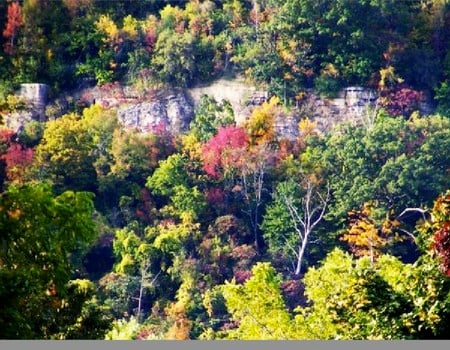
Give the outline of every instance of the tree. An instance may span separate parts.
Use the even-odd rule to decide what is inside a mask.
[[[84,109],[82,113],[82,117],[80,121],[82,127],[85,131],[92,139],[92,144],[93,148],[91,152],[93,157],[95,158],[94,166],[98,177],[105,176],[108,172],[112,162],[112,148],[114,131],[118,128],[118,123],[117,114],[111,110],[107,110],[99,105],[94,104],[94,105]]]
[[[373,206],[369,203],[365,203],[361,211],[351,211],[349,214],[349,223],[350,227],[340,239],[348,243],[352,252],[356,256],[369,256],[372,264],[373,264],[381,253],[383,249],[389,242],[391,240],[395,239],[395,237],[389,237],[392,232],[392,227],[388,220],[381,227],[377,227],[370,216],[373,211]]]
[[[154,248],[130,229],[124,228],[116,231],[116,237],[113,246],[114,252],[119,261],[115,266],[115,272],[121,275],[118,279],[120,284],[121,279],[125,283],[130,280],[136,279],[134,283],[138,289],[129,291],[130,295],[126,296],[128,303],[126,311],[130,310],[132,305],[136,305],[136,310],[133,314],[138,322],[141,322],[144,312],[143,308],[144,302],[145,291],[153,287],[161,271],[153,275],[152,268],[154,264],[153,260],[157,260],[157,253]]]
[[[448,190],[444,195],[438,197],[435,202],[431,213],[432,215],[432,221],[424,225],[427,230],[432,232],[433,236],[433,240],[432,247],[439,258],[442,271],[448,276],[450,276],[450,194]]]
[[[306,319],[307,327],[311,329],[319,339],[401,339],[408,336],[403,322],[403,317],[406,317],[411,310],[407,298],[388,283],[372,268],[367,257],[354,262],[349,255],[336,248],[327,257],[319,268],[312,268],[305,274],[305,293],[313,305]],[[318,323],[321,316],[327,332],[322,335],[315,333],[323,327]]]
[[[93,139],[93,135],[87,132],[81,121],[79,116],[75,114],[69,114],[58,119],[47,123],[41,143],[36,147],[35,161],[34,165],[37,170],[37,178],[49,180],[53,182],[58,191],[62,191],[66,189],[95,191],[97,187],[97,176],[94,165],[96,158],[94,151]]]
[[[280,286],[281,281],[280,277],[269,263],[263,263],[259,262],[252,269],[252,277],[242,285],[235,284],[235,281],[229,282],[222,286],[222,292],[225,299],[227,309],[231,314],[234,321],[238,323],[238,328],[228,332],[228,338],[232,339],[249,340],[285,340],[292,339],[294,324],[282,298]]]
[[[380,105],[387,110],[388,113],[394,116],[398,116],[409,117],[411,113],[419,109],[419,103],[425,99],[423,93],[414,90],[406,87],[398,87],[391,90],[383,93],[383,95],[380,99]]]
[[[158,37],[155,48],[154,54],[152,58],[152,66],[158,77],[162,82],[173,86],[182,87],[190,86],[193,82],[195,78],[195,72],[196,68],[195,61],[195,39],[190,33],[186,32],[182,34],[175,33],[170,30],[164,30]]]
[[[194,119],[191,123],[190,128],[191,132],[196,136],[198,140],[204,142],[212,138],[217,132],[219,128],[234,124],[234,113],[230,104],[228,101],[217,102],[212,98],[206,95],[203,95],[200,100],[199,104],[196,109]]]
[[[264,236],[268,242],[270,251],[277,253],[279,252],[286,257],[295,257],[294,272],[297,276],[300,274],[304,257],[307,247],[310,243],[311,237],[316,227],[324,217],[330,197],[330,192],[328,187],[323,194],[318,184],[314,183],[312,179],[305,178],[301,184],[296,183],[293,179],[280,183],[277,187],[274,197],[274,203],[268,207],[262,227],[264,232]]]
[[[264,102],[261,106],[256,107],[252,112],[251,116],[246,122],[244,126],[249,134],[250,140],[251,145],[254,145],[263,143],[270,144],[275,141],[275,119],[277,111],[277,107],[279,102],[279,98],[273,97],[268,101]]]
[[[6,164],[6,175],[8,179],[11,183],[25,183],[25,175],[28,167],[32,164],[33,154],[33,149],[25,147],[18,143],[12,143],[5,154],[1,155],[0,159],[4,160]]]
[[[450,86],[448,81],[445,81],[435,88],[435,99],[438,103],[438,105],[437,112],[445,116],[449,116],[450,114],[450,102],[449,95]]]
[[[421,257],[412,264],[404,263],[397,258],[386,254],[381,254],[375,262],[371,262],[368,255],[355,260],[348,254],[337,248],[328,254],[320,267],[312,267],[305,275],[305,294],[313,305],[299,312],[306,317],[305,321],[311,330],[322,329],[323,324],[327,325],[328,332],[327,339],[439,339],[447,333],[450,308],[448,297],[450,282],[439,267],[442,261],[440,255],[435,252],[433,244],[435,228],[441,225],[433,220],[426,220],[417,226],[415,234],[418,238],[419,246],[423,253]],[[440,209],[438,197],[436,207]]]
[[[66,300],[58,316],[58,324],[52,330],[51,339],[59,340],[71,339],[88,340],[102,339],[107,331],[111,328],[113,318],[109,308],[99,304],[96,294],[96,287],[92,281],[85,279],[76,279],[68,282]],[[79,316],[74,320],[75,314]]]
[[[229,125],[229,126],[219,128],[218,133],[206,143],[203,149],[203,170],[209,175],[216,178],[223,178],[228,176],[233,177],[233,170],[238,162],[239,158],[235,151],[238,151],[247,148],[248,138],[247,134],[243,128]]]
[[[186,160],[181,154],[174,154],[159,162],[159,166],[152,175],[147,180],[146,186],[155,194],[165,196],[174,194],[174,189],[178,186],[189,187],[189,179],[187,175],[185,167]]]
[[[12,61],[14,67],[13,78],[16,83],[33,82],[39,82],[48,83],[53,86],[58,86],[66,73],[63,61],[65,47],[59,45],[63,36],[59,33],[65,33],[68,28],[68,21],[64,20],[66,17],[65,7],[62,1],[34,0],[24,0],[21,7],[21,11],[23,22],[18,40]]]
[[[333,200],[331,200],[327,217],[335,222],[343,220],[351,210],[359,210],[366,201],[377,204],[372,217],[379,226],[387,216],[395,217],[407,207],[421,207],[422,203],[431,203],[435,197],[447,187],[448,177],[447,173],[450,161],[443,149],[448,149],[448,119],[438,116],[420,117],[415,115],[408,120],[392,117],[380,111],[372,128],[355,128],[348,125],[342,125],[339,132],[334,132],[325,138],[310,144],[302,155],[303,164],[306,168],[317,169],[329,182]]]
[[[14,52],[14,47],[15,41],[17,37],[19,28],[23,25],[23,21],[20,4],[17,2],[12,2],[8,5],[7,14],[7,21],[6,26],[3,32],[3,36],[8,40],[4,45],[4,49],[7,54],[12,55]]]
[[[243,198],[246,208],[241,210],[249,217],[250,226],[253,232],[255,249],[259,252],[260,248],[260,233],[259,226],[261,219],[262,208],[266,200],[268,189],[268,178],[275,165],[276,157],[276,153],[272,150],[271,146],[263,142],[244,152],[240,155],[238,164],[236,164],[238,177],[236,180],[236,185],[233,190],[237,194]]]
[[[201,271],[208,275],[211,280],[212,285],[218,284],[230,279],[235,275],[237,283],[243,282],[239,277],[239,273],[250,273],[249,268],[253,263],[257,253],[253,246],[248,244],[252,239],[245,224],[245,222],[232,215],[226,215],[217,218],[209,227],[198,246],[197,250],[200,257],[199,263]]]
[[[70,259],[72,253],[85,247],[92,243],[97,233],[92,217],[94,208],[92,198],[88,193],[78,192],[65,192],[55,197],[49,185],[35,184],[18,187],[10,186],[7,191],[0,195],[0,234],[1,248],[0,252],[1,306],[0,310],[1,338],[18,339],[38,339],[51,338],[54,332],[58,332],[62,329],[68,330],[72,324],[76,323],[80,310],[71,314],[70,319],[64,316],[64,304],[73,302],[68,297],[68,283],[72,276],[73,271]]]
[[[10,183],[20,184],[25,182],[27,171],[32,162],[33,154],[33,149],[24,145],[17,139],[16,134],[12,130],[6,129],[2,129],[0,133],[0,161],[1,161],[4,173],[4,178],[2,181],[6,180]]]
[[[111,143],[108,147],[111,154],[107,154],[107,158],[100,162],[101,158],[94,164],[98,170],[99,165],[104,165],[97,172],[99,175],[99,191],[104,203],[107,208],[114,208],[120,201],[121,197],[126,196],[130,198],[130,204],[141,200],[138,195],[142,192],[148,177],[152,175],[159,162],[165,159],[175,152],[172,135],[164,133],[141,133],[131,130],[126,130],[122,128],[118,128],[113,131]]]

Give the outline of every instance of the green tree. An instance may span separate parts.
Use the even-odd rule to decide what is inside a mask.
[[[22,9],[23,25],[19,32],[17,49],[12,60],[14,68],[14,73],[13,80],[18,83],[31,82],[39,82],[48,83],[53,86],[58,85],[65,73],[63,58],[64,58],[64,46],[60,46],[61,38],[60,33],[65,33],[68,29],[68,21],[64,20],[68,15],[62,2],[49,1],[25,0],[22,5]]]
[[[91,137],[93,146],[92,155],[95,159],[94,165],[98,177],[105,176],[110,170],[111,164],[113,160],[112,156],[113,138],[114,132],[118,127],[118,123],[117,114],[112,110],[108,110],[98,105],[95,104],[83,110],[80,122],[82,126]]]
[[[448,330],[450,281],[439,267],[441,256],[432,249],[436,222],[433,215],[432,220],[428,220],[419,225],[415,233],[422,255],[415,263],[404,263],[397,258],[390,255],[380,255],[374,264],[368,256],[355,260],[348,254],[337,248],[328,254],[320,267],[311,268],[305,275],[305,293],[313,306],[300,310],[300,314],[306,316],[308,326],[312,329],[321,329],[323,324],[328,324],[330,332],[325,337],[329,339],[434,339],[444,337]]]
[[[319,321],[318,315],[324,318],[323,322],[328,325],[328,333],[314,335],[321,339],[401,339],[407,336],[407,332],[403,323],[403,319],[411,310],[408,301],[404,295],[395,291],[389,284],[372,269],[368,258],[363,258],[355,262],[349,255],[336,248],[327,257],[319,268],[311,268],[305,276],[305,294],[313,304],[310,316],[315,322]],[[317,331],[322,327],[307,320],[308,327]]]
[[[306,61],[312,71],[313,77],[326,77],[324,70],[328,64],[333,65],[337,71],[338,78],[350,84],[357,84],[366,83],[374,72],[378,71],[383,65],[383,52],[387,51],[390,40],[401,38],[402,30],[412,18],[414,3],[393,4],[387,1],[380,1],[376,2],[363,0],[353,1],[330,1],[310,2],[306,0],[296,0],[288,2],[280,6],[280,14],[277,18],[279,25],[286,30],[286,34],[301,45],[309,49],[303,52],[306,56]]]
[[[272,266],[268,263],[257,263],[252,269],[252,277],[242,285],[239,285],[234,281],[225,284],[222,288],[222,292],[225,299],[227,309],[231,314],[234,321],[238,322],[238,328],[228,332],[228,338],[232,339],[249,340],[283,340],[292,339],[292,333],[294,330],[294,323],[291,316],[286,307],[282,297],[280,287],[281,279]]]
[[[87,132],[81,121],[79,116],[75,114],[69,114],[58,119],[47,123],[41,143],[36,147],[35,162],[38,178],[52,181],[55,187],[58,191],[62,191],[66,189],[95,191],[97,187],[97,175],[94,165],[96,158],[94,151],[93,135]]]
[[[122,310],[122,317],[131,312],[136,318],[138,322],[142,321],[144,297],[148,297],[147,293],[149,288],[152,288],[154,283],[159,275],[159,271],[155,276],[151,270],[154,264],[153,260],[157,260],[158,254],[153,247],[140,237],[132,229],[124,228],[116,231],[116,236],[113,245],[114,252],[118,260],[114,268],[115,272],[120,275],[110,274],[112,284],[105,284],[106,289],[110,289],[115,293],[114,282],[119,283],[119,287],[123,282],[126,294],[121,297],[126,299],[121,303],[117,303],[117,298],[111,298],[109,302],[116,304],[116,312]],[[128,290],[128,285],[133,285],[136,290]],[[107,282],[108,278],[104,278],[104,283]]]
[[[53,337],[55,333],[68,331],[80,315],[80,308],[76,307],[69,318],[64,312],[64,305],[77,302],[70,298],[70,289],[68,284],[74,271],[70,259],[72,253],[92,243],[97,233],[92,217],[94,208],[92,198],[88,193],[67,191],[55,197],[50,186],[39,184],[17,187],[10,186],[0,197],[0,224],[1,244],[0,267],[0,290],[2,307],[0,312],[1,338],[18,339],[40,339]],[[92,296],[88,293],[85,300],[89,300]]]
[[[173,193],[173,188],[179,185],[188,186],[188,177],[184,166],[186,160],[179,154],[175,154],[170,156],[166,159],[160,162],[158,168],[151,177],[149,177],[147,181],[147,185],[155,194],[164,195],[169,195]]]
[[[234,113],[229,101],[216,102],[213,98],[206,95],[203,95],[200,100],[198,107],[196,108],[194,120],[191,122],[190,129],[192,133],[196,136],[199,141],[205,142],[214,136],[220,127],[234,124]]]
[[[448,148],[448,119],[438,116],[420,117],[415,115],[408,120],[388,116],[382,112],[378,115],[372,128],[356,128],[345,125],[341,126],[339,132],[335,131],[322,140],[310,145],[302,155],[303,164],[306,168],[317,169],[329,181],[333,200],[330,204],[328,217],[336,222],[343,221],[349,211],[360,209],[364,203],[372,201],[375,205],[372,218],[381,224],[387,215],[394,217],[409,207],[420,207],[422,203],[431,203],[435,197],[447,187],[450,161],[443,150]]]
[[[154,55],[151,62],[157,75],[162,82],[175,86],[184,87],[191,85],[195,77],[195,39],[190,33],[178,34],[168,30],[165,30],[159,34],[157,43],[155,49]]]

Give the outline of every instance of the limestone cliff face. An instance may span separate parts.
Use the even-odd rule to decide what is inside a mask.
[[[24,84],[21,84],[20,88],[19,95],[23,100],[29,104],[41,120],[42,122],[45,118],[45,108],[48,102],[49,86],[45,84],[35,83],[28,83]]]
[[[191,88],[187,92],[194,104],[198,104],[203,94],[213,98],[218,102],[225,100],[229,101],[233,109],[236,121],[238,124],[246,120],[249,114],[249,109],[254,105],[262,102],[261,97],[264,97],[265,93],[260,91],[257,91],[256,88],[248,85],[241,79],[234,79],[230,80],[224,79],[220,79],[206,86],[202,86]],[[255,97],[259,97],[258,101],[255,101]]]
[[[10,115],[6,120],[7,126],[14,130],[20,130],[21,126],[32,120],[44,121],[56,118],[68,112],[70,106],[76,105],[80,108],[93,104],[97,104],[117,110],[119,122],[125,127],[142,132],[149,132],[163,129],[175,134],[183,133],[189,129],[189,125],[194,117],[194,110],[203,94],[209,95],[217,101],[228,100],[231,104],[235,113],[236,124],[240,125],[250,116],[253,109],[264,102],[268,96],[264,91],[259,91],[239,80],[225,80],[221,79],[205,87],[199,87],[188,90],[156,90],[149,93],[143,94],[126,87],[117,84],[80,90],[60,97],[47,104],[48,87],[42,84],[24,84],[20,91],[20,95],[28,104],[27,109]],[[373,105],[377,97],[369,90],[357,87],[343,89],[337,99],[324,99],[317,96],[312,92],[308,92],[300,105],[289,113],[276,116],[275,129],[280,138],[295,139],[298,135],[298,123],[301,118],[307,117],[317,122],[319,131],[329,130],[336,123],[342,121],[356,121],[369,105]]]
[[[361,87],[355,86],[342,89],[336,98],[323,98],[311,91],[307,93],[304,99],[297,108],[297,114],[301,117],[307,117],[317,123],[317,128],[322,132],[329,130],[338,123],[343,122],[348,122],[355,125],[361,124],[368,113],[369,109],[376,106],[378,97],[375,91]]]
[[[317,128],[322,132],[331,129],[337,122],[346,121],[357,124],[366,112],[368,106],[375,106],[377,98],[376,93],[372,90],[361,87],[349,87],[341,90],[337,98],[331,99],[323,98],[317,95],[312,91],[307,92],[303,101],[289,113],[276,116],[275,125],[275,129],[278,136],[282,138],[293,139],[299,135],[298,124],[301,118],[307,117],[317,123]],[[194,102],[198,103],[202,94],[206,94],[218,101],[226,99],[230,102],[233,107],[237,124],[243,123],[250,115],[255,106],[264,102],[267,97],[263,91],[258,91],[253,87],[247,85],[241,80],[227,80],[221,79],[208,86],[195,88],[188,91]]]
[[[45,84],[31,83],[21,84],[19,91],[18,90],[17,95],[25,104],[25,108],[13,112],[4,116],[4,122],[6,127],[16,132],[21,130],[24,125],[32,121],[46,121],[45,110],[48,100],[49,87]]]
[[[6,125],[16,131],[29,121],[34,120],[43,121],[56,118],[68,112],[70,106],[76,105],[80,108],[93,104],[99,104],[105,107],[117,110],[119,121],[124,127],[143,132],[159,130],[166,130],[174,134],[178,134],[187,131],[194,116],[194,110],[203,94],[213,97],[216,101],[229,100],[234,110],[237,125],[241,124],[251,115],[252,109],[265,101],[268,97],[264,91],[259,91],[240,80],[227,80],[221,79],[207,86],[184,90],[164,89],[148,91],[143,93],[121,85],[117,83],[78,91],[60,97],[47,104],[48,87],[42,84],[24,84],[20,91],[20,95],[28,104],[27,109],[11,114],[6,119]],[[338,123],[345,121],[357,125],[364,123],[370,106],[374,107],[377,103],[377,96],[375,91],[361,87],[349,87],[342,90],[336,99],[318,97],[313,91],[306,92],[304,99],[288,113],[283,113],[276,117],[275,124],[275,130],[280,138],[294,139],[299,135],[298,124],[301,118],[307,118],[316,122],[318,131],[323,132],[329,130]]]
[[[194,115],[194,109],[184,93],[176,93],[150,101],[145,101],[134,104],[123,105],[118,108],[118,114],[119,122],[126,127],[137,130],[141,132],[145,132],[152,131],[156,129],[163,128],[175,134],[178,134],[187,131]]]

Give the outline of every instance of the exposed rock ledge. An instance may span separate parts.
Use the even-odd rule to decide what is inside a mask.
[[[118,109],[118,116],[119,120],[125,127],[134,129],[142,132],[151,131],[159,128],[163,128],[175,134],[178,134],[188,130],[190,123],[194,116],[194,109],[184,93],[179,92],[175,94],[170,94],[162,98],[157,99],[153,101],[146,101],[135,104],[121,105]]]
[[[81,107],[87,106],[93,103],[117,110],[120,123],[126,127],[142,132],[154,131],[162,128],[175,134],[187,131],[194,116],[194,110],[203,94],[209,95],[217,101],[228,100],[234,109],[236,122],[240,124],[248,118],[253,108],[264,101],[268,97],[265,93],[257,90],[253,87],[246,85],[244,81],[238,79],[230,80],[220,79],[207,86],[198,87],[187,90],[169,90],[165,89],[148,91],[144,93],[136,91],[128,87],[124,87],[116,83],[73,92],[57,99],[48,104],[46,95],[48,90],[43,84],[27,84],[21,91],[22,97],[29,102],[26,110],[14,113],[5,118],[6,125],[17,132],[23,125],[32,120],[44,121],[58,117],[67,112],[68,105],[75,104]],[[318,131],[323,132],[331,129],[335,124],[344,121],[357,125],[363,123],[368,106],[376,105],[377,97],[375,92],[361,87],[349,87],[342,90],[338,97],[334,99],[322,98],[309,91],[301,103],[289,113],[283,113],[276,118],[275,127],[277,134],[283,138],[294,138],[298,136],[298,123],[301,118],[307,117],[316,122]]]

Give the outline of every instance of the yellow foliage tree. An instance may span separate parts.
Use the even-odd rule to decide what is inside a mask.
[[[399,83],[403,83],[403,79],[396,74],[395,72],[395,68],[392,66],[387,66],[389,67],[384,68],[379,71],[380,75],[379,87],[380,91],[388,88],[394,86]]]
[[[107,37],[105,40],[106,43],[114,43],[118,41],[119,39],[119,29],[112,19],[111,19],[109,15],[101,15],[97,21],[95,23],[96,28],[101,32],[105,33]]]
[[[134,40],[137,38],[138,34],[138,30],[139,24],[138,20],[133,17],[130,14],[123,19],[123,24],[122,31],[129,39]]]
[[[386,219],[386,220],[381,227],[377,225],[371,217],[374,208],[372,203],[365,203],[361,211],[353,211],[349,212],[350,227],[341,238],[341,240],[347,242],[349,244],[351,252],[356,256],[369,256],[372,263],[374,263],[381,254],[383,249],[393,240],[398,240],[398,237],[392,235],[394,226],[396,226],[396,222],[392,222]]]
[[[274,96],[270,100],[265,102],[260,106],[256,107],[253,111],[249,119],[246,121],[244,126],[250,136],[250,141],[251,145],[256,145],[266,143],[272,143],[275,139],[275,117],[279,112],[279,98]]]

